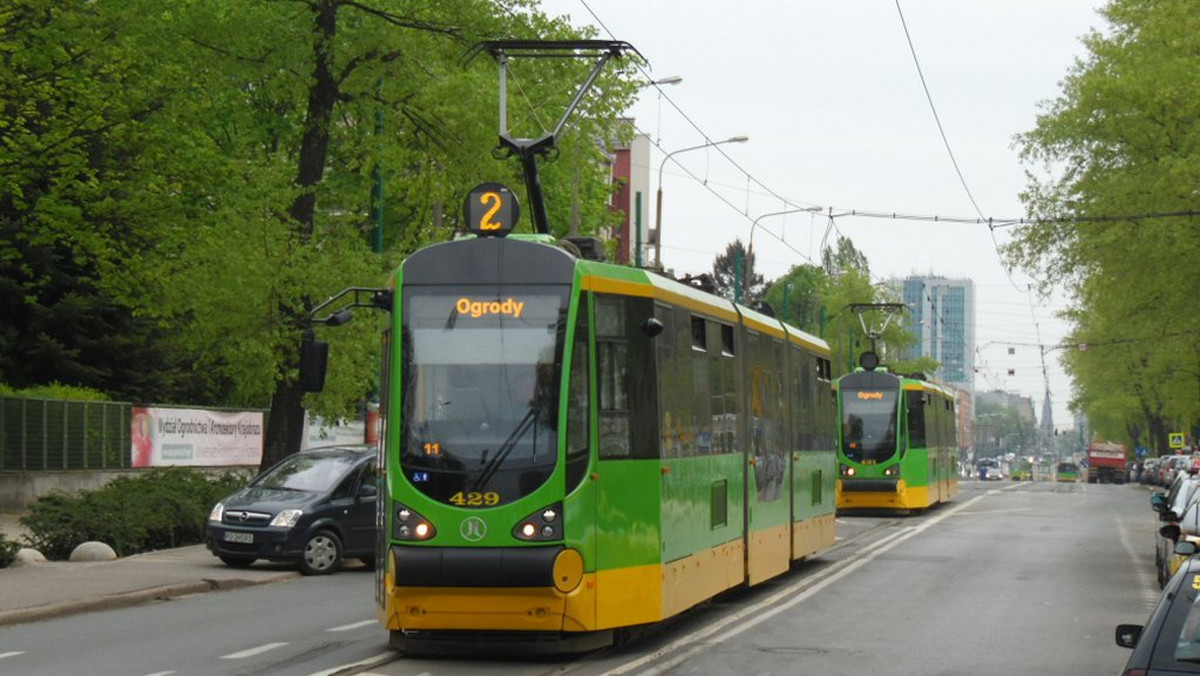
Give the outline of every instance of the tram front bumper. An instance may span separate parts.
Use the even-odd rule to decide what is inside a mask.
[[[449,630],[456,631],[527,631],[532,632],[591,631],[595,625],[594,574],[583,573],[581,560],[576,551],[562,547],[461,549],[392,546],[385,584],[387,625],[392,630],[417,631]]]

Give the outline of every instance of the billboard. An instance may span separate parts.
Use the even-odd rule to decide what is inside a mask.
[[[133,467],[196,466],[254,466],[261,462],[264,439],[263,412],[231,412],[168,408],[134,407],[132,411],[131,450]]]

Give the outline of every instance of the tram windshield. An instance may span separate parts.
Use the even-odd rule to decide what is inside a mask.
[[[842,422],[842,453],[849,460],[867,464],[879,463],[892,458],[897,450],[897,410],[898,390],[882,388],[866,389],[842,389],[841,394]]]
[[[546,481],[555,467],[557,455],[557,409],[559,378],[555,365],[561,358],[568,292],[565,287],[532,286],[424,287],[407,288],[403,298],[402,425],[401,467],[410,481],[423,493],[443,502],[468,507],[484,507],[507,503],[533,491]]]

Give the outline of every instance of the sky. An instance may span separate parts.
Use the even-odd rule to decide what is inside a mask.
[[[1008,227],[854,216],[850,212],[1009,220],[1026,216],[1019,195],[1026,187],[1026,172],[1013,137],[1033,129],[1039,112],[1061,93],[1061,83],[1075,60],[1087,56],[1081,37],[1105,26],[1096,0],[857,0],[853,2],[687,0],[541,0],[542,11],[599,28],[599,38],[627,41],[647,59],[647,79],[683,78],[677,85],[647,86],[628,114],[654,142],[649,167],[652,195],[662,171],[662,260],[676,274],[710,272],[714,258],[733,240],[753,241],[757,270],[769,280],[786,273],[791,266],[820,260],[821,239],[846,236],[866,255],[876,281],[918,274],[973,279],[976,295],[976,391],[1005,390],[1031,397],[1040,417],[1048,378],[1056,428],[1070,428],[1071,383],[1058,362],[1069,324],[1055,315],[1070,302],[1062,291],[1043,299],[1028,290],[1030,278],[1020,270],[1006,271],[996,247],[1010,240]],[[667,153],[744,134],[747,142],[679,152],[664,162]],[[807,206],[820,213],[766,214]]]

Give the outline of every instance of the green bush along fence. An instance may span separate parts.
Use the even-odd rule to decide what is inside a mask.
[[[77,401],[0,397],[0,471],[93,470],[128,469],[131,464],[131,419],[132,403]]]

